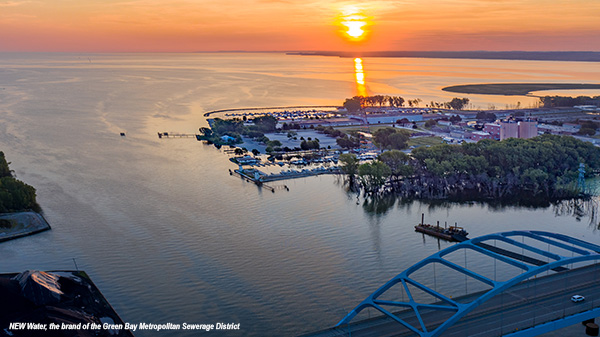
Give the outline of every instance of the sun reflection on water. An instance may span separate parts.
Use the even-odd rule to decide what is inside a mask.
[[[357,92],[359,96],[367,96],[367,92],[365,79],[365,75],[363,67],[362,59],[360,58],[355,58],[354,60],[355,76],[356,80]]]

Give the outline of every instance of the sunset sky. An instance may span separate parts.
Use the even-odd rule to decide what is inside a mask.
[[[9,51],[174,52],[236,50],[259,51],[319,50],[360,51],[414,50],[581,50],[600,51],[600,1],[596,0],[403,0],[391,1],[377,0],[368,2],[296,0],[251,0],[245,1],[217,0],[0,0],[0,51]],[[355,32],[365,31],[360,37],[351,37],[346,33],[351,26]]]

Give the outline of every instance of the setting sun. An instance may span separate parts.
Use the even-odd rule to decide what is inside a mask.
[[[359,38],[364,34],[364,30],[361,28],[366,25],[366,22],[356,21],[346,21],[341,23],[349,29],[346,32],[346,34],[354,38]]]
[[[362,14],[361,9],[355,6],[348,6],[342,10],[340,25],[343,26],[343,32],[346,37],[347,38],[352,41],[359,41],[365,38],[366,32],[364,28],[368,24],[366,15]]]

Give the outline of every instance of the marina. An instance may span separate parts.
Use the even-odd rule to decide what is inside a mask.
[[[7,82],[14,83],[2,92],[2,125],[9,127],[1,140],[19,178],[36,187],[40,203],[53,229],[27,238],[4,242],[1,247],[5,272],[19,272],[26,269],[49,270],[73,268],[72,257],[92,278],[125,322],[187,322],[208,321],[241,323],[241,331],[226,334],[255,337],[298,335],[331,326],[401,266],[406,266],[455,243],[415,233],[415,217],[424,212],[434,226],[436,221],[462,224],[472,236],[525,228],[565,233],[594,243],[599,241],[597,228],[584,216],[572,216],[552,205],[539,208],[492,206],[482,203],[369,202],[348,193],[334,174],[265,183],[276,190],[276,194],[227,174],[237,168],[227,154],[213,146],[202,146],[191,138],[169,141],[158,139],[156,130],[194,134],[199,126],[207,126],[202,113],[230,105],[247,106],[265,104],[261,97],[248,98],[241,89],[256,93],[266,79],[271,83],[269,99],[285,105],[330,100],[333,105],[348,92],[330,89],[334,75],[309,69],[344,69],[348,60],[333,58],[289,58],[275,54],[235,55],[236,63],[207,54],[102,56],[106,61],[92,69],[75,65],[67,75],[57,62],[69,66],[78,55],[8,55],[1,71]],[[394,71],[397,79],[415,72],[405,97],[424,97],[423,92],[437,93],[438,87],[459,82],[445,72],[451,68],[471,76],[458,83],[500,76],[517,83],[542,71],[549,80],[558,80],[574,72],[598,79],[598,71],[577,63],[514,62],[509,66],[517,72],[510,72],[504,62],[473,60],[402,60],[383,59],[364,64],[372,70],[369,80],[383,82],[383,73]],[[514,104],[515,98],[472,96],[475,106]],[[135,336],[196,337],[199,331],[141,332]],[[253,71],[257,66],[274,75],[280,70],[299,72],[297,77],[273,76]],[[265,172],[302,168],[280,164],[255,167]],[[460,277],[447,277],[439,289],[456,290]],[[77,109],[67,109],[56,98],[60,94]],[[471,262],[473,266],[486,266],[484,259]],[[294,193],[280,193],[284,183]],[[127,130],[127,141],[119,136],[119,130]],[[169,78],[182,78],[186,81],[164,81]],[[228,97],[240,97],[240,102],[232,102]],[[306,85],[308,76],[319,76]],[[94,98],[86,92],[98,92]]]

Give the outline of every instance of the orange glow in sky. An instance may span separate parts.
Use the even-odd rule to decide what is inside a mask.
[[[181,52],[243,50],[248,51],[315,51],[322,50],[345,51],[428,50],[583,50],[600,51],[600,0],[533,0],[511,1],[483,0],[377,0],[357,2],[350,0],[285,0],[248,0],[242,4],[239,0],[90,0],[0,0],[0,51],[145,52]]]

